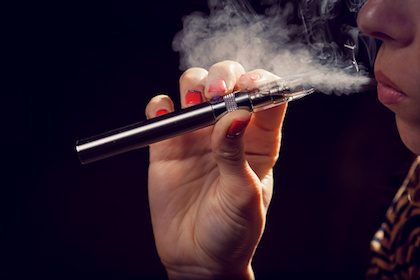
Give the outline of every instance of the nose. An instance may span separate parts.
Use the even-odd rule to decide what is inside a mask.
[[[362,32],[369,36],[382,40],[385,43],[389,42],[404,46],[410,44],[414,38],[414,23],[411,21],[410,10],[404,2],[406,1],[384,0],[369,0],[360,11],[357,20],[358,25]]]

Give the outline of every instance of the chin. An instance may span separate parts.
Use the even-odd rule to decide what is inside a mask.
[[[406,122],[398,117],[397,115],[396,118],[396,122],[399,133],[402,141],[407,148],[415,154],[419,156],[420,154],[420,124],[414,124]]]

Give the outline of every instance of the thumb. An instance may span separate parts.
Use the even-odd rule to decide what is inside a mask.
[[[258,178],[253,172],[248,164],[244,150],[243,135],[251,117],[251,113],[244,110],[238,110],[228,114],[216,123],[212,134],[211,143],[213,154],[219,170],[221,186],[229,193],[243,193],[246,185],[258,185]]]

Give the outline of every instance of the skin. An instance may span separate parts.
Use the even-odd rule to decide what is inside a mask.
[[[267,209],[271,199],[273,187],[272,169],[278,157],[280,146],[282,124],[286,109],[284,105],[254,114],[240,110],[228,114],[211,127],[151,145],[150,150],[149,185],[149,197],[152,222],[158,253],[170,279],[254,279],[251,261],[264,229]],[[394,0],[370,0],[359,12],[358,25],[364,33],[383,41],[375,65],[375,71],[380,83],[397,90],[402,96],[402,102],[385,105],[395,113],[397,124],[402,140],[415,154],[420,155],[420,48],[420,0],[406,0],[403,5]],[[190,68],[180,77],[180,91],[182,107],[188,106],[185,101],[188,90],[197,90],[203,93],[203,99],[208,99],[274,79],[275,75],[260,69],[247,72],[239,63],[231,61],[223,61],[212,66],[208,71],[201,68]],[[146,115],[152,119],[161,108],[171,112],[174,107],[169,97],[161,95],[152,99],[146,109]],[[245,132],[234,138],[225,136],[235,119],[245,122],[251,119]],[[211,92],[212,81],[223,79],[227,87],[225,91]]]
[[[396,104],[383,104],[395,113],[396,121],[400,136],[405,145],[414,153],[420,155],[420,39],[420,1],[414,0],[399,1],[387,0],[369,0],[359,13],[358,20],[358,26],[364,33],[370,36],[381,40],[382,44],[377,56],[375,63],[375,74],[379,82],[391,84],[391,86],[402,92],[405,96],[404,100]]]
[[[181,278],[204,279],[220,278],[235,279],[253,279],[251,260],[264,229],[266,212],[271,199],[273,186],[272,169],[277,159],[280,146],[280,133],[286,105],[253,114],[245,133],[233,138],[226,137],[227,132],[234,120],[247,121],[251,116],[249,112],[240,110],[231,113],[222,118],[215,126],[184,135],[155,144],[150,147],[149,188],[149,197],[152,221],[158,253],[171,279]],[[201,68],[193,68],[186,71],[180,78],[180,88],[182,107],[186,107],[185,97],[188,90],[197,90],[203,92],[206,99],[229,93],[235,89],[252,87],[257,83],[268,81],[278,77],[264,70],[255,70],[247,73],[241,65],[232,61],[225,61],[216,64],[207,71]],[[161,108],[173,112],[173,106],[169,97],[160,95],[152,99],[146,109],[146,115],[151,118]],[[221,78],[225,81],[227,88],[226,92],[209,92],[210,83]]]

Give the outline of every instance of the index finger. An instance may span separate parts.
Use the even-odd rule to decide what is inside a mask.
[[[208,73],[206,69],[195,67],[187,70],[183,73],[179,80],[181,107],[183,108],[191,106],[196,105],[204,101],[204,96],[203,92],[204,92],[205,83]]]

